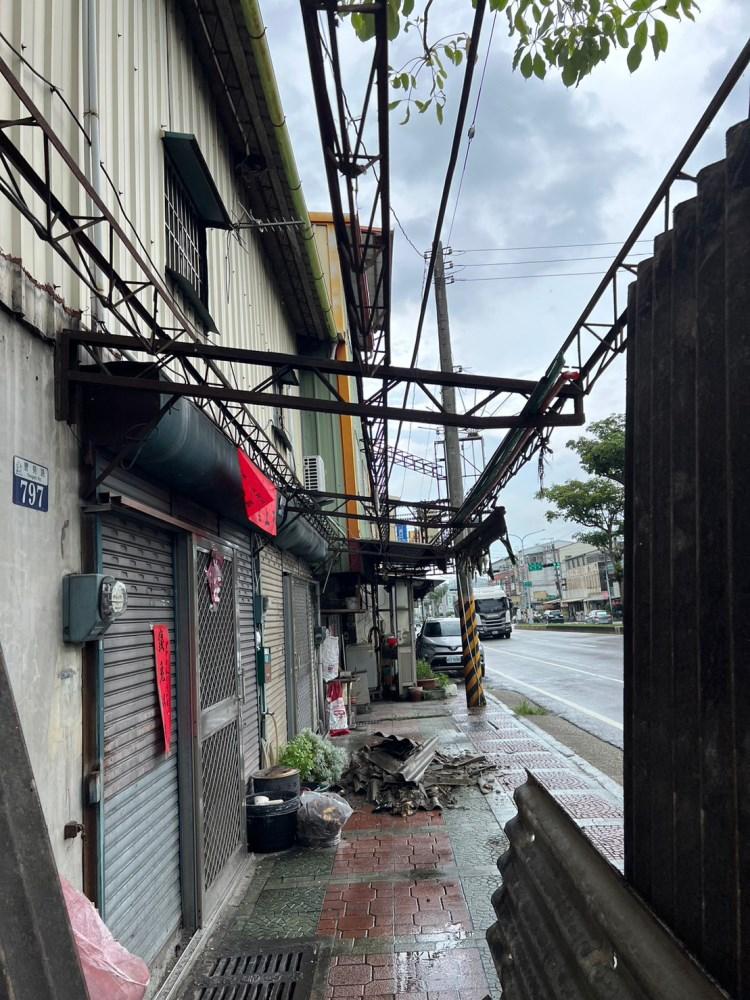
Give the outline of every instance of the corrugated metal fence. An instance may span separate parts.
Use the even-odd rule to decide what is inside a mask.
[[[656,239],[654,258],[640,264],[629,302],[628,397],[628,509],[626,513],[626,875],[634,887],[733,997],[750,997],[750,669],[750,528],[745,510],[750,491],[750,410],[747,400],[750,377],[750,122],[728,132],[727,158],[698,174],[697,196],[675,209],[673,229]]]

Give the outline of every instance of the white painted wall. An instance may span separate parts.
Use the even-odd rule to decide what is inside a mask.
[[[58,869],[74,884],[81,885],[81,838],[63,840],[64,824],[82,820],[81,794],[82,780],[81,665],[80,648],[63,645],[61,597],[63,575],[81,570],[80,517],[78,499],[78,445],[69,427],[54,419],[52,346],[21,327],[5,310],[0,310],[0,571],[0,637]],[[49,510],[45,513],[18,506],[12,503],[12,461],[16,454],[49,468]],[[27,309],[41,321],[52,313],[47,294],[37,291],[35,303],[27,299]],[[7,292],[13,269],[3,262],[0,266],[0,287]]]

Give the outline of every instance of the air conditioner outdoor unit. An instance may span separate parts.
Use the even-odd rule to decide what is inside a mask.
[[[306,490],[320,492],[325,491],[325,470],[323,458],[319,455],[309,455],[304,457],[304,485]]]

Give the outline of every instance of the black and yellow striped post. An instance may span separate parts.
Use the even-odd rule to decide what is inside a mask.
[[[472,584],[470,575],[457,568],[459,612],[461,627],[465,689],[468,708],[486,707],[486,701],[483,688],[479,634]]]

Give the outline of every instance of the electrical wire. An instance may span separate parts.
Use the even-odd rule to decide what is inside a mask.
[[[602,275],[608,272],[543,272],[536,274],[506,275],[487,276],[471,278],[454,278],[455,282],[473,282],[488,281],[511,280],[531,278],[565,277]]]
[[[479,253],[494,252],[508,252],[553,249],[580,248],[611,246],[623,246],[624,240],[613,241],[582,243],[558,244],[525,246],[505,247],[469,248],[452,249],[453,254]],[[654,238],[643,238],[634,241],[634,244],[641,243],[652,243]]]
[[[415,367],[420,344],[434,271],[435,262],[439,245],[449,197],[464,128],[474,71],[475,62],[470,51],[467,55],[467,61],[447,169],[445,175],[428,265],[425,286],[421,300],[419,317],[410,367]],[[471,43],[473,50],[478,44],[487,0],[476,0],[476,4],[471,35]],[[394,454],[398,446],[403,424],[400,419],[395,441]],[[407,384],[401,408],[406,408],[410,388]],[[392,461],[387,475],[392,471]]]
[[[460,199],[472,142],[474,138],[477,116],[489,57],[493,40],[497,17],[497,12],[495,12],[492,25],[476,99],[472,121],[468,131],[468,140],[452,217],[446,241],[450,242]]]
[[[538,259],[534,260],[502,261],[480,263],[462,264],[456,266],[453,270],[458,272],[468,268],[499,267],[520,266],[555,263],[559,263],[578,262],[600,260],[610,260],[613,258],[609,255],[600,255],[596,256],[590,256]],[[630,256],[649,256],[651,251],[639,251]]]

